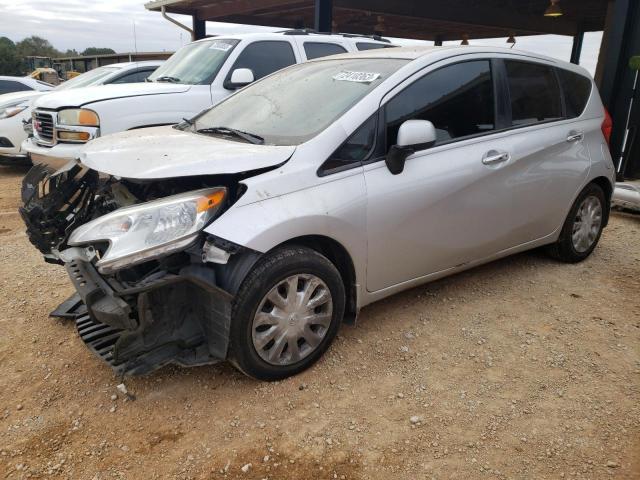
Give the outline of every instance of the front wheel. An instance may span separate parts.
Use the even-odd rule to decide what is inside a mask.
[[[549,246],[548,252],[556,259],[569,263],[577,263],[587,258],[596,247],[603,229],[607,203],[605,199],[605,195],[601,187],[593,183],[586,186],[575,201],[565,221],[559,238],[557,242]]]
[[[278,380],[298,373],[309,367],[319,359],[335,337],[344,313],[345,303],[345,289],[339,271],[326,257],[308,248],[291,246],[282,248],[266,254],[256,265],[244,281],[236,297],[232,317],[230,351],[229,360],[243,373],[261,380]]]

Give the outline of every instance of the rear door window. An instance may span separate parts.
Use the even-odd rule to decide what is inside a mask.
[[[308,60],[338,54],[347,53],[346,49],[340,45],[331,43],[321,42],[304,42],[304,46],[305,54]]]
[[[488,59],[478,61],[469,61],[447,66],[429,73],[406,88],[387,103],[385,109],[387,132],[387,148],[396,144],[398,129],[404,121],[412,119],[428,120],[435,125],[438,145],[452,140],[490,132],[495,129],[495,107],[491,67]]]
[[[295,55],[292,47],[290,43],[285,41],[257,41],[246,46],[238,57],[230,71],[226,81],[229,81],[232,73],[235,69],[243,68],[247,68],[252,70],[255,80],[259,79],[281,69],[296,63]]]
[[[513,126],[523,126],[563,119],[560,88],[553,68],[545,65],[527,62],[506,60],[505,64],[509,89]]]
[[[13,81],[7,80],[0,80],[0,94],[15,92],[33,90],[30,87],[20,82]]]
[[[590,79],[577,73],[562,69],[557,69],[558,74],[564,95],[565,100],[566,114],[567,118],[576,118],[582,114],[586,106],[591,93],[592,83]]]

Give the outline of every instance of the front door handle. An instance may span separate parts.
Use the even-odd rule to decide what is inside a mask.
[[[511,158],[509,152],[499,152],[495,150],[491,150],[484,155],[482,159],[482,163],[486,165],[490,165],[508,161]]]
[[[583,140],[584,136],[584,132],[578,131],[573,130],[571,131],[570,131],[566,139],[567,142],[575,142]]]

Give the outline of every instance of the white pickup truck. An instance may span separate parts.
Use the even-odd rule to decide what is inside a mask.
[[[255,33],[209,38],[190,43],[179,50],[149,77],[147,83],[120,85],[109,85],[52,93],[36,100],[33,113],[33,136],[25,141],[22,146],[34,163],[44,163],[56,169],[77,158],[83,145],[94,138],[117,132],[147,127],[174,124],[191,117],[214,104],[245,85],[290,65],[325,56],[368,49],[391,47],[391,43],[380,38],[345,34],[318,34],[304,30],[290,30],[282,32]]]

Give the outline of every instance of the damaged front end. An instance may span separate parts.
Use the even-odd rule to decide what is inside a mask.
[[[76,164],[54,173],[42,167],[34,167],[24,179],[22,214],[30,241],[44,254],[47,262],[63,264],[78,293],[57,308],[51,315],[74,319],[79,333],[89,348],[121,374],[146,374],[168,363],[190,366],[214,363],[227,357],[232,301],[243,277],[259,257],[258,253],[215,237],[206,237],[200,230],[218,216],[244,192],[240,181],[249,174],[188,177],[153,181],[124,179],[102,174]]]

